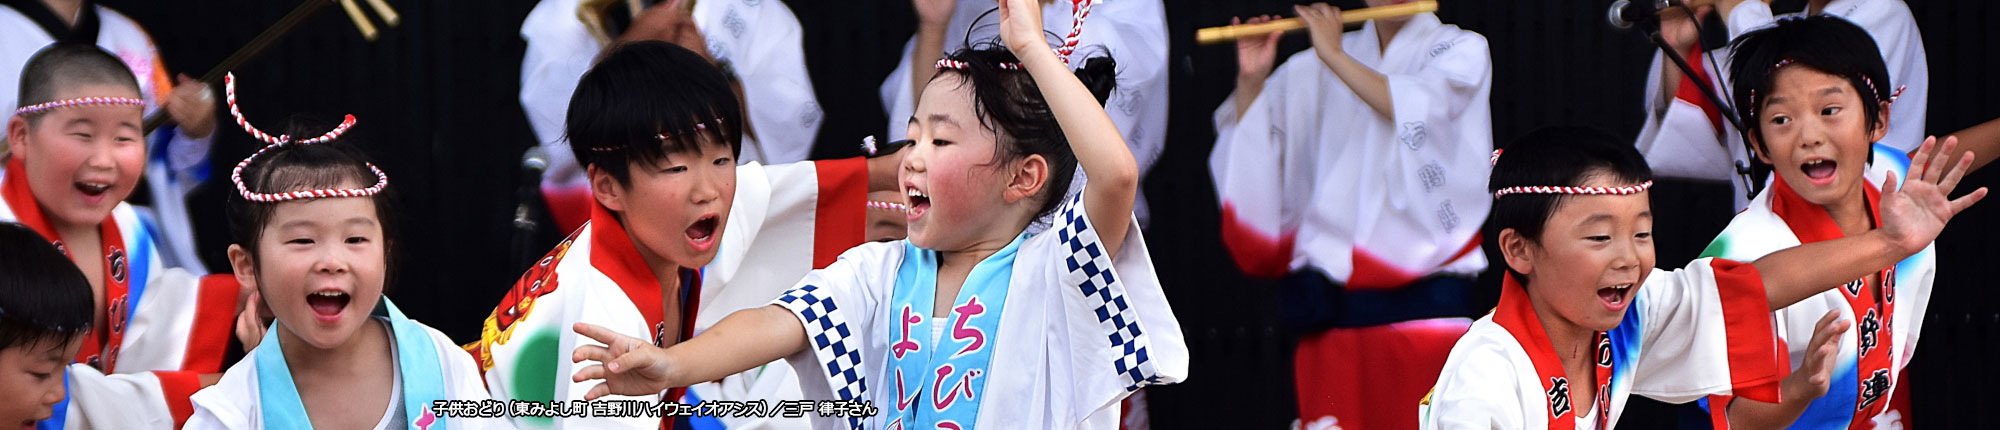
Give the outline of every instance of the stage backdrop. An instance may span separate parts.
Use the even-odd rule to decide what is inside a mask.
[[[478,324],[519,273],[523,253],[539,254],[561,234],[543,226],[518,245],[514,217],[521,180],[519,154],[534,142],[516,100],[523,43],[517,30],[533,1],[392,0],[404,22],[366,43],[336,7],[329,7],[259,58],[235,70],[242,83],[240,101],[255,122],[272,128],[299,112],[330,121],[351,112],[361,119],[351,135],[392,177],[401,201],[393,297],[413,316],[464,342],[477,336]],[[1246,279],[1229,263],[1218,238],[1218,213],[1205,161],[1214,138],[1209,115],[1234,85],[1234,48],[1194,46],[1194,28],[1226,24],[1230,16],[1289,12],[1291,2],[1166,0],[1171,39],[1171,119],[1167,150],[1144,183],[1154,209],[1148,234],[1160,272],[1194,354],[1191,382],[1150,390],[1156,428],[1283,428],[1294,413],[1288,340],[1276,323],[1272,283]],[[1440,18],[1487,36],[1494,62],[1494,137],[1503,144],[1536,128],[1553,124],[1590,124],[1629,137],[1640,127],[1640,92],[1651,50],[1638,35],[1611,30],[1602,22],[1607,0],[1441,1]],[[1939,242],[1941,268],[1918,357],[1911,368],[1915,421],[1926,428],[1995,428],[2000,422],[1981,406],[1999,403],[2000,370],[1990,365],[2000,340],[2000,295],[1980,276],[2000,254],[2000,202],[1987,202],[1961,216]],[[788,0],[804,27],[808,65],[826,113],[816,157],[854,156],[856,138],[882,134],[886,121],[875,92],[914,27],[908,2],[889,0],[844,2]],[[1990,79],[1997,36],[1987,28],[2000,17],[2000,5],[1981,1],[1911,1],[1929,51],[1932,85],[1929,132],[1945,133],[2000,116],[2000,81]],[[182,2],[105,1],[149,28],[170,69],[195,76],[212,67],[294,6],[296,1],[219,0]],[[212,268],[226,270],[220,255],[228,240],[220,217],[227,167],[253,151],[252,141],[225,123],[213,154],[216,176],[193,198]],[[1726,202],[1699,197],[1703,184],[1684,183],[1660,190],[1656,211],[1727,212]],[[1628,414],[1623,428],[1671,428],[1676,410],[1655,404]],[[1721,226],[1662,221],[1656,231],[1663,237],[1710,235]],[[1660,241],[1661,267],[1687,262],[1699,246]],[[1990,170],[1971,176],[1967,186],[2000,186],[2000,174]],[[1284,39],[1280,59],[1309,45],[1300,35]],[[1498,296],[1490,275],[1483,280],[1482,310]],[[1780,1],[1779,9],[1796,9],[1800,1]],[[1359,8],[1359,0],[1335,2]]]

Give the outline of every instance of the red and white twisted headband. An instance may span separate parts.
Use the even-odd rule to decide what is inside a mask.
[[[307,145],[327,142],[336,139],[355,124],[355,117],[350,114],[345,116],[343,122],[329,132],[318,137],[294,142],[289,135],[272,136],[252,126],[241,113],[236,101],[233,73],[225,75],[226,98],[229,110],[238,125],[253,137],[268,144],[237,164],[232,170],[231,180],[242,196],[251,201],[262,203],[274,203],[302,199],[344,197],[363,197],[375,195],[387,187],[388,181],[386,174],[371,163],[366,164],[370,171],[376,175],[378,182],[368,188],[304,190],[271,194],[252,192],[242,180],[242,172],[259,156],[273,149],[295,144]]]
[[[137,106],[143,108],[147,103],[143,99],[122,97],[84,97],[54,101],[22,107],[15,111],[14,115],[25,116],[62,108],[90,105],[124,105]]]
[[[1073,12],[1073,22],[1071,31],[1065,37],[1063,43],[1054,49],[1058,55],[1059,59],[1066,65],[1070,63],[1069,58],[1075,51],[1080,41],[1080,36],[1084,21],[1095,4],[1101,0],[1071,0]],[[968,68],[970,64],[947,58],[938,61],[935,65],[938,70],[949,69],[957,69],[962,70]],[[1004,70],[1025,70],[1020,62],[999,63],[997,67]]]
[[[1646,191],[1653,185],[1653,181],[1649,180],[1633,186],[1617,187],[1583,187],[1561,186],[1522,186],[1503,188],[1494,192],[1494,196],[1496,199],[1509,194],[1571,194],[1594,195],[1628,195]]]

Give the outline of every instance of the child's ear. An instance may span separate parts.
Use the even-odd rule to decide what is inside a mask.
[[[586,173],[593,198],[600,204],[613,211],[623,211],[623,188],[612,175],[595,165],[587,166]]]
[[[1875,126],[1869,132],[1868,141],[1872,143],[1878,142],[1886,136],[1887,127],[1889,126],[1891,103],[1887,102],[1881,102],[1879,111],[1875,122]]]
[[[0,146],[0,154],[8,154],[14,157],[21,158],[25,161],[25,158],[19,148],[23,147],[26,141],[26,137],[29,133],[27,120],[23,117],[19,115],[9,116],[7,124],[7,138],[5,144]]]
[[[1752,151],[1758,160],[1765,164],[1771,165],[1775,165],[1769,157],[1769,153],[1760,136],[1760,132],[1747,133]]]
[[[1011,203],[1034,195],[1048,184],[1051,172],[1046,158],[1037,154],[1024,157],[1014,169],[1003,196],[1005,200]]]
[[[243,246],[239,244],[231,244],[226,252],[235,279],[242,288],[253,291],[257,289],[257,270],[254,260]]]
[[[1512,228],[1501,230],[1498,236],[1501,251],[1506,264],[1515,271],[1525,275],[1532,274],[1535,261],[1535,254],[1529,251],[1534,246],[1533,242]]]

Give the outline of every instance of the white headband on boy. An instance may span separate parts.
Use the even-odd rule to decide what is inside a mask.
[[[62,108],[91,105],[126,105],[142,107],[146,106],[146,102],[142,99],[123,97],[83,97],[54,101],[22,107],[15,111],[14,115],[25,116]]]

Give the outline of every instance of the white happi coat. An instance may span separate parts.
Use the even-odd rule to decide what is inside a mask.
[[[804,64],[800,23],[783,2],[766,0],[711,0],[696,2],[692,18],[706,40],[709,53],[719,62],[727,62],[743,85],[745,109],[755,140],[746,132],[740,162],[756,161],[772,165],[807,160],[823,116]],[[563,135],[568,106],[580,78],[590,69],[603,47],[576,16],[581,0],[544,0],[537,5],[522,24],[521,36],[529,43],[522,62],[520,102],[551,163],[543,175],[547,185],[578,185],[586,181],[582,166],[578,165]]]
[[[1143,175],[1164,151],[1169,104],[1168,83],[1168,41],[1164,10],[1161,0],[1103,0],[1091,9],[1071,60],[1071,67],[1082,67],[1086,58],[1108,55],[1116,62],[1116,91],[1105,101],[1105,110],[1124,137]],[[915,44],[914,36],[904,47],[897,67],[880,86],[879,94],[888,119],[887,141],[900,140],[907,136],[908,120],[915,110],[910,64]],[[965,48],[969,33],[972,44],[998,40],[998,13],[985,14],[997,7],[994,3],[965,1],[958,4],[948,25],[944,41],[944,55]],[[1057,35],[1067,35],[1072,29],[1072,6],[1067,2],[1055,2],[1042,8],[1044,30]],[[1142,191],[1137,198],[1134,211],[1143,223],[1148,219],[1148,205]]]
[[[1230,97],[1215,113],[1218,140],[1209,161],[1223,210],[1224,241],[1242,269],[1255,276],[1272,277],[1311,267],[1335,281],[1355,287],[1397,287],[1432,273],[1475,274],[1486,267],[1485,255],[1477,250],[1478,231],[1492,204],[1485,188],[1492,153],[1489,95],[1492,75],[1486,40],[1476,33],[1440,23],[1433,13],[1413,16],[1383,50],[1372,22],[1342,39],[1344,52],[1386,76],[1394,107],[1392,116],[1381,115],[1368,106],[1309,49],[1293,56],[1277,69],[1240,119],[1235,119],[1238,100]]]
[[[982,402],[975,423],[965,423],[965,428],[1118,429],[1119,401],[1142,386],[1178,383],[1186,378],[1188,354],[1179,326],[1161,290],[1144,241],[1134,220],[1118,256],[1105,255],[1096,229],[1090,228],[1080,193],[1056,210],[1051,227],[1027,238],[1018,247],[998,325],[999,333],[983,340],[993,343],[982,392],[966,394],[962,399]],[[883,413],[867,418],[815,417],[814,428],[882,428],[899,395],[891,368],[891,344],[899,340],[901,325],[891,306],[906,248],[904,240],[856,246],[827,268],[814,271],[774,303],[798,315],[808,337],[808,348],[786,358],[798,372],[806,398],[869,401]],[[930,404],[938,394],[924,387],[922,403]],[[931,423],[905,423],[905,428],[932,428]]]
[[[188,397],[200,388],[198,374],[219,372],[233,326],[238,288],[231,279],[199,278],[183,269],[164,266],[154,233],[158,229],[138,215],[129,204],[118,203],[99,231],[116,231],[120,239],[114,255],[106,257],[104,278],[107,286],[102,302],[94,305],[108,307],[106,323],[120,332],[114,349],[103,349],[95,354],[86,351],[77,361],[91,372],[71,371],[71,398],[54,406],[54,416],[37,424],[41,429],[86,428],[94,425],[121,428],[130,423],[150,427],[164,422],[167,427],[188,417]],[[9,159],[0,175],[0,222],[20,222],[55,242],[62,240],[45,219],[26,182],[20,159]],[[92,391],[117,394],[121,400],[115,410],[86,411],[73,401]],[[102,329],[92,329],[85,341],[111,346]],[[126,279],[125,293],[120,295],[109,286],[116,279]],[[96,250],[74,249],[64,245],[65,252],[100,253]],[[114,378],[88,378],[80,375],[112,373]]]
[[[154,197],[150,213],[140,212],[144,216],[157,219],[159,248],[166,253],[160,256],[169,267],[182,267],[198,275],[206,273],[194,248],[194,239],[185,204],[185,196],[207,176],[207,156],[213,137],[194,138],[181,133],[178,127],[169,126],[149,141],[149,157],[145,174],[150,191]],[[148,103],[144,111],[148,116],[160,112],[161,103],[172,91],[174,82],[145,30],[130,18],[104,6],[94,6],[100,22],[97,46],[117,57],[134,73],[141,95]],[[19,106],[21,72],[33,54],[56,41],[23,13],[6,6],[0,6],[0,106],[10,111]]]
[[[1841,288],[1830,289],[1774,312],[1777,332],[1791,353],[1790,364],[1803,365],[1817,321],[1831,311],[1839,311],[1841,320],[1852,322],[1849,330],[1841,334],[1831,382],[1825,395],[1813,400],[1790,429],[1845,429],[1857,424],[1864,428],[1876,428],[1873,419],[1886,411],[1903,370],[1914,356],[1936,274],[1936,248],[1934,244],[1896,264],[1888,275],[1891,287],[1883,290],[1860,279]],[[1702,255],[1747,261],[1808,242],[1840,238],[1840,229],[1822,207],[1804,200],[1788,187],[1775,182],[1756,197],[1709,246]],[[1860,186],[1866,186],[1871,211],[1880,200],[1875,186],[1890,174],[1903,179],[1911,161],[1902,149],[1879,144],[1873,146],[1872,160]],[[1881,313],[1857,312],[1850,299],[1870,302],[1875,290],[1888,292],[1867,309]],[[1887,360],[1874,361],[1862,360],[1861,350],[1887,346]]]
[[[1615,427],[1629,396],[1636,394],[1679,404],[1713,394],[1732,394],[1769,401],[1777,397],[1777,382],[1782,378],[1771,333],[1768,303],[1760,276],[1750,264],[1716,259],[1700,259],[1683,269],[1670,272],[1655,269],[1643,282],[1619,325],[1605,334],[1596,349],[1600,379],[1608,371],[1610,388],[1597,390],[1598,399],[1569,399],[1565,385],[1593,384],[1599,381],[1569,381],[1529,300],[1530,292],[1507,274],[1497,310],[1475,322],[1468,333],[1455,344],[1432,392],[1417,408],[1422,429],[1583,429],[1603,422],[1602,430]],[[1590,422],[1576,422],[1588,404]]]
[[[721,235],[717,258],[702,270],[682,269],[682,333],[663,333],[662,290],[617,219],[607,210],[593,202],[590,222],[563,242],[518,281],[485,323],[481,341],[465,346],[478,359],[494,399],[579,401],[597,381],[570,383],[571,375],[596,362],[570,363],[568,354],[578,346],[598,343],[571,331],[576,322],[598,325],[628,336],[656,340],[669,336],[688,337],[738,310],[765,305],[813,268],[829,265],[840,252],[862,242],[867,181],[865,160],[859,158],[765,166],[754,162],[738,167],[735,200]],[[701,399],[776,402],[803,399],[789,367],[775,363],[691,388]],[[520,428],[657,428],[662,421],[659,417],[514,419]],[[770,417],[727,417],[720,420],[731,428],[802,428],[809,425],[803,418]],[[548,374],[528,374],[515,371],[520,368],[549,369]],[[616,399],[663,400],[657,396],[612,396]],[[675,389],[664,400],[680,401],[681,390]]]
[[[414,364],[402,362],[405,348],[424,346],[404,343],[399,337],[391,317],[375,316],[368,322],[381,325],[389,334],[393,367],[380,370],[394,374],[391,396],[379,400],[389,402],[383,417],[373,428],[380,430],[434,428],[467,429],[510,429],[514,427],[502,418],[484,418],[445,416],[428,416],[412,421],[405,416],[405,401],[414,401],[431,406],[438,400],[481,401],[490,399],[476,364],[443,333],[420,323],[406,320],[407,326],[422,329],[416,336],[429,337],[429,346],[438,360],[436,364],[444,393],[442,399],[408,399],[403,368]],[[279,428],[279,424],[265,421],[269,406],[261,403],[263,391],[276,388],[262,386],[256,353],[279,352],[274,332],[267,332],[266,340],[242,360],[231,366],[216,385],[203,389],[194,396],[195,413],[184,428],[191,430],[227,429],[236,430]],[[269,330],[286,330],[274,324]],[[441,420],[445,425],[432,426]],[[399,312],[394,318],[402,318]]]
[[[1740,134],[1725,118],[1712,120],[1703,107],[1708,102],[1696,90],[1684,89],[1675,94],[1665,94],[1662,80],[1663,54],[1655,53],[1646,85],[1646,117],[1636,144],[1656,174],[1663,176],[1729,182],[1735,184],[1734,207],[1739,211],[1748,206],[1748,185],[1735,175],[1735,163],[1750,163]],[[1928,92],[1928,65],[1921,35],[1908,5],[1897,0],[1833,0],[1820,12],[1853,21],[1873,37],[1890,73],[1887,91],[1894,93],[1896,88],[1905,89],[1893,105],[1887,134],[1880,142],[1905,151],[1914,151],[1924,139]],[[1745,1],[1724,18],[1731,39],[1776,21],[1768,3]],[[1715,47],[1689,64],[1702,69],[1717,92],[1727,102],[1736,89],[1726,87],[1728,80],[1727,66],[1732,51],[1724,47]],[[1710,55],[1721,65],[1709,63]],[[1693,84],[1684,79],[1683,88]]]

